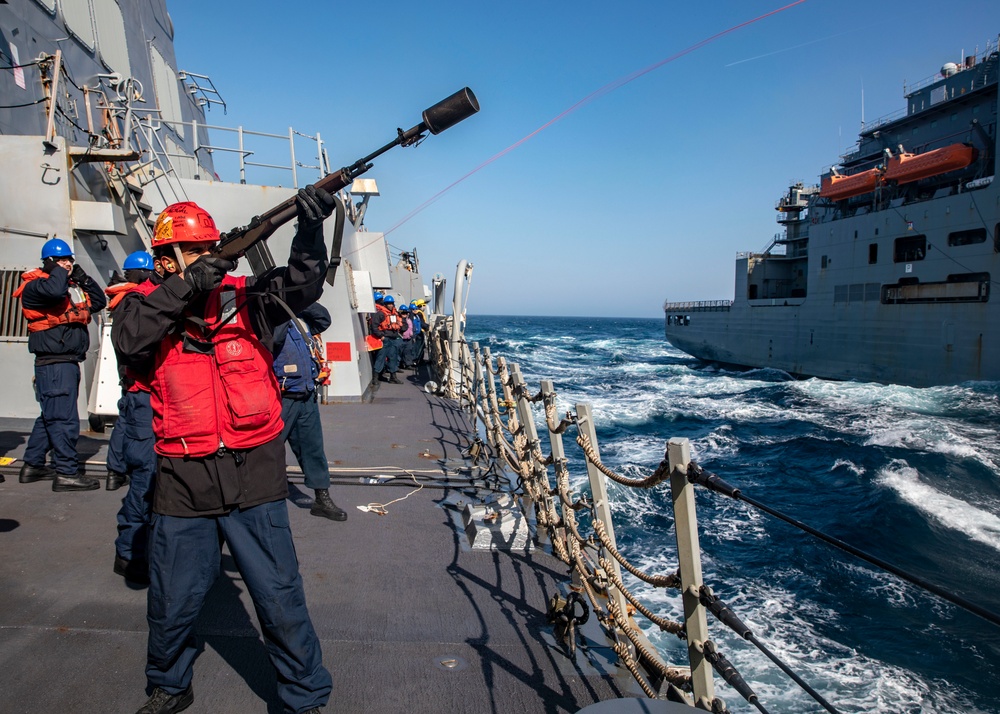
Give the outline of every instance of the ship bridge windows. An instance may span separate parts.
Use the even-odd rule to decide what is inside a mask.
[[[949,234],[948,239],[949,246],[958,246],[982,243],[986,241],[986,228],[978,228],[976,229],[953,232]]]
[[[155,46],[150,46],[150,54],[152,62],[152,71],[158,107],[160,111],[160,118],[164,121],[183,139],[185,135],[179,93],[179,83],[175,72],[160,53]]]
[[[101,60],[108,68],[121,74],[125,77],[131,76],[130,66],[123,15],[118,0],[91,0],[93,4],[94,16],[96,21],[100,56]]]
[[[89,2],[62,2],[61,7],[64,23],[69,33],[88,49],[92,51],[96,49],[96,40]]]
[[[926,255],[927,243],[925,234],[915,236],[907,236],[896,239],[894,243],[894,254],[893,259],[895,263],[902,263],[919,261],[924,259]]]
[[[60,5],[64,24],[68,32],[90,51],[98,51],[100,59],[107,68],[126,77],[131,76],[123,14],[118,0],[75,0],[71,2],[64,1]],[[37,0],[41,5],[51,11],[55,11],[55,1]]]

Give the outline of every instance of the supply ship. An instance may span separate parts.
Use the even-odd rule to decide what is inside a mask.
[[[997,160],[998,62],[997,41],[992,41],[985,51],[943,65],[939,74],[905,89],[906,110],[865,124],[854,147],[812,187],[796,182],[777,203],[777,221],[784,229],[764,252],[737,255],[733,300],[665,303],[665,335],[673,346],[703,361],[755,368],[774,368],[794,375],[924,386],[1000,380],[1000,307],[994,293],[1000,264],[1000,188],[994,180]]]

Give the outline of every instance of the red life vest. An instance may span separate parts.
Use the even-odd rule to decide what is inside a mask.
[[[105,293],[110,298],[107,307],[110,313],[124,298],[128,294],[135,292],[145,296],[151,293],[158,286],[147,280],[140,284],[128,282],[114,284],[105,288]],[[129,385],[126,391],[133,392],[140,391],[151,392],[149,376],[138,372],[129,367],[125,367],[125,376]]]
[[[246,306],[245,278],[226,275],[221,285],[208,296],[205,320],[211,330],[221,322],[220,305],[224,294],[231,295],[235,289],[236,316],[224,324],[211,340],[212,349],[208,354],[184,350],[183,334],[174,333],[167,336],[161,346],[151,378],[151,401],[156,453],[166,456],[205,457],[224,447],[233,450],[244,450],[261,445],[280,435],[282,428],[280,391],[272,368],[272,356],[252,331]]]
[[[385,332],[398,332],[403,329],[403,322],[401,317],[394,309],[383,308],[382,312],[385,317],[378,326],[378,329]]]
[[[38,310],[22,306],[22,311],[28,323],[28,332],[36,332],[46,330],[56,326],[77,323],[85,325],[91,321],[91,303],[89,295],[82,289],[74,286],[74,290],[83,296],[75,301],[68,294],[61,302],[56,305]],[[47,279],[51,276],[42,270],[37,268],[22,274],[22,283],[14,293],[14,298],[20,298],[28,283],[36,279]]]

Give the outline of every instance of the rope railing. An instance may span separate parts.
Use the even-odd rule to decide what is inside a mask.
[[[603,464],[578,412],[560,416],[554,391],[544,385],[537,391],[530,389],[521,377],[517,366],[473,344],[468,354],[476,363],[461,373],[473,375],[471,384],[461,387],[461,393],[471,395],[470,410],[482,420],[490,448],[518,477],[518,485],[527,510],[534,518],[540,540],[550,545],[554,556],[569,567],[572,578],[571,591],[581,594],[595,617],[611,638],[623,666],[632,673],[645,695],[656,698],[667,685],[691,693],[717,711],[724,711],[724,702],[695,689],[689,668],[670,665],[661,657],[634,618],[640,616],[659,630],[685,638],[685,625],[655,612],[620,576],[619,567],[652,588],[680,587],[679,575],[649,573],[628,560],[616,547],[606,499],[601,502],[572,491],[570,464],[563,451],[562,435],[576,427],[576,440],[585,462],[594,466],[600,474],[625,487],[653,488],[669,479],[669,466],[666,460],[649,476],[639,479],[624,477]],[[536,434],[534,406],[541,403],[551,451],[545,454],[542,439]],[[565,631],[571,634],[577,631],[571,626]]]
[[[739,619],[715,597],[702,578],[693,498],[694,474],[704,473],[691,461],[687,439],[671,439],[664,457],[652,472],[636,479],[619,473],[602,461],[590,408],[586,403],[560,413],[553,384],[544,379],[538,392],[528,388],[517,365],[474,344],[462,350],[461,384],[448,385],[447,394],[459,400],[475,421],[481,418],[491,454],[517,476],[515,495],[521,499],[524,512],[535,521],[537,541],[568,567],[571,581],[566,599],[554,596],[550,603],[550,621],[557,622],[556,633],[572,653],[579,627],[592,615],[605,632],[622,664],[648,697],[682,700],[708,711],[728,712],[724,701],[715,696],[711,673],[713,668],[735,691],[760,711],[766,710],[707,632],[707,616],[709,612],[732,629]],[[674,573],[650,573],[629,560],[617,547],[605,479],[625,488],[653,489],[669,481],[674,508],[679,564]],[[662,615],[626,581],[620,570],[649,587],[680,589],[684,616],[683,623]],[[658,630],[675,636],[687,643],[690,666],[669,665],[652,644],[635,618],[639,616]],[[576,493],[571,486],[571,461],[565,452],[563,436],[574,429],[579,461],[586,466],[591,494]],[[828,711],[837,711],[779,660],[777,665]],[[443,365],[450,364],[451,355],[446,339],[434,340]],[[547,432],[549,453],[537,432],[536,421]],[[751,633],[750,642],[761,648]],[[541,402],[541,415],[534,407]]]

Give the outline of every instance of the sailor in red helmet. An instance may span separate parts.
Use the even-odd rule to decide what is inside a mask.
[[[276,268],[258,279],[228,276],[235,264],[208,254],[220,237],[212,216],[192,201],[170,205],[157,218],[152,244],[155,259],[164,271],[165,281],[140,299],[125,300],[117,309],[111,335],[117,354],[130,368],[149,375],[158,468],[154,488],[152,521],[147,553],[149,562],[147,689],[151,696],[139,714],[163,714],[186,709],[193,701],[191,680],[198,647],[192,631],[206,595],[219,574],[221,540],[225,541],[252,597],[286,712],[314,712],[327,703],[332,679],[323,665],[319,641],[309,617],[289,525],[280,393],[272,368],[273,329],[288,321],[288,313],[273,297],[281,298],[295,314],[311,304],[321,295],[328,262],[321,224],[334,208],[334,198],[311,185],[297,194],[298,224],[287,266]]]

